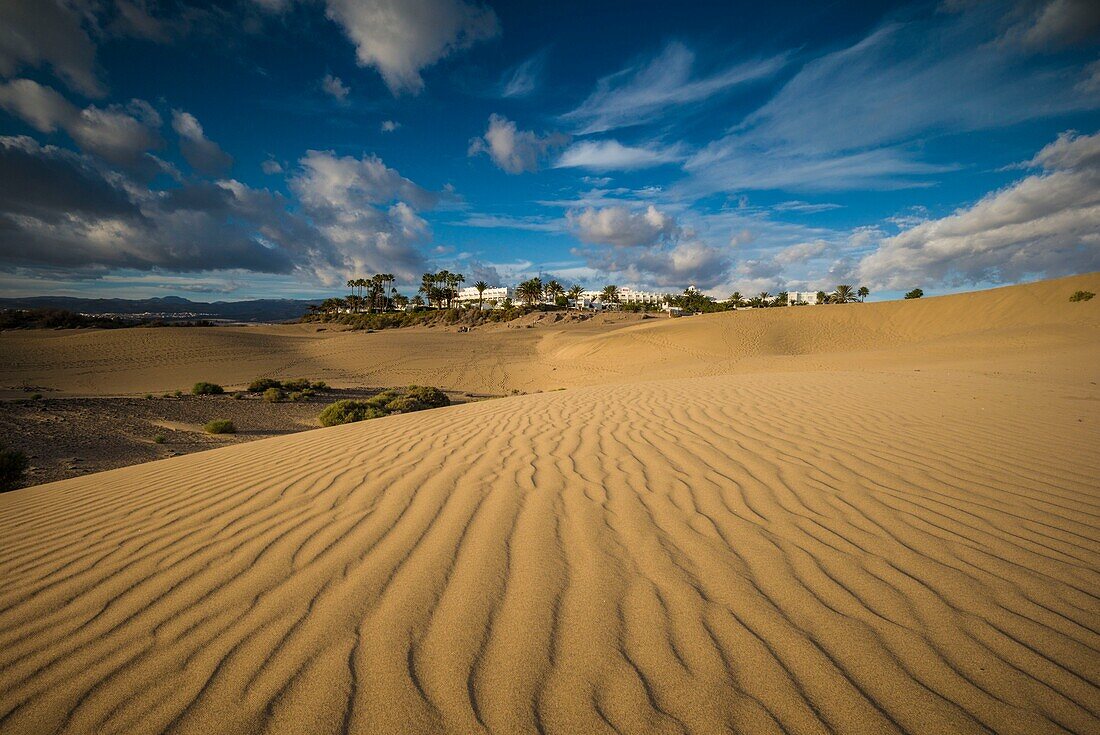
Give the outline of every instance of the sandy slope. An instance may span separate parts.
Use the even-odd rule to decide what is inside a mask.
[[[909,305],[839,307],[786,316],[764,312],[641,324],[594,339],[546,333],[535,344],[558,360],[622,360],[642,349],[663,359],[658,368],[727,374],[592,386],[471,404],[234,446],[0,495],[0,732],[555,733],[1097,732],[1100,728],[1100,378],[1096,303],[1062,306],[1064,282]],[[808,320],[814,313],[846,356],[785,333],[778,358],[762,347],[756,364],[733,355],[738,340],[765,339],[774,329],[726,328],[735,318]]]
[[[599,320],[564,326],[548,317],[530,329],[498,324],[469,334],[439,329],[389,330],[377,333],[317,331],[313,325],[250,327],[5,332],[0,335],[0,391],[27,384],[81,395],[162,393],[206,380],[239,387],[259,374],[322,379],[339,386],[386,386],[420,382],[454,390],[500,394],[604,383],[770,370],[800,370],[895,362],[901,355],[926,361],[964,360],[989,353],[1046,353],[1061,346],[1087,342],[1100,325],[1100,300],[1069,304],[1068,295],[1079,288],[1100,292],[1100,273],[989,291],[913,301],[740,311],[678,319],[656,319],[630,323]]]

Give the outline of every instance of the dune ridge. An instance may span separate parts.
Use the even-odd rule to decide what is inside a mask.
[[[1090,732],[1097,728],[1100,568],[1098,422],[1078,401],[1042,392],[1020,397],[1015,384],[909,373],[866,379],[840,373],[694,378],[524,396],[272,439],[1,495],[0,732],[530,732]],[[808,390],[825,421],[800,424]]]

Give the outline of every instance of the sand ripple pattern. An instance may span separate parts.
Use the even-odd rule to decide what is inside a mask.
[[[909,375],[727,376],[522,396],[279,438],[133,467],[0,496],[0,733],[44,733],[1035,733],[1100,731],[1100,469],[1098,424],[1042,396],[973,395],[969,383]]]

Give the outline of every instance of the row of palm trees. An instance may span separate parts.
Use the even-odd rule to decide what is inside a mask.
[[[428,272],[423,274],[421,284],[418,293],[422,294],[427,303],[442,308],[451,308],[453,301],[457,298],[459,285],[465,281],[464,275],[457,273],[451,273],[445,269],[435,273]],[[479,293],[486,289],[482,288]]]
[[[346,284],[347,288],[351,289],[352,293],[344,299],[344,308],[349,309],[354,313],[358,313],[365,309],[368,314],[376,311],[386,311],[391,307],[398,293],[394,285],[397,279],[394,274],[374,274],[371,278],[361,278],[349,279]]]
[[[764,291],[754,297],[746,298],[740,291],[734,291],[726,302],[732,308],[754,307],[785,306],[790,304],[788,292],[780,292],[773,296],[770,292]],[[816,303],[821,304],[863,302],[870,293],[869,287],[861,286],[857,289],[850,285],[843,284],[838,286],[831,294],[821,290],[816,293]]]

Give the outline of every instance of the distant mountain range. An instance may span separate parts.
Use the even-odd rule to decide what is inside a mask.
[[[174,296],[145,299],[106,299],[42,296],[21,298],[0,298],[0,309],[60,309],[92,315],[157,315],[165,318],[190,319],[199,319],[203,318],[253,322],[275,322],[296,319],[304,314],[309,303],[318,303],[322,300],[263,299],[243,301],[200,302]]]

